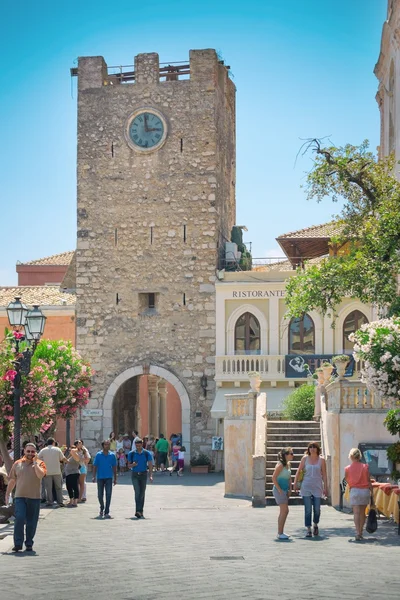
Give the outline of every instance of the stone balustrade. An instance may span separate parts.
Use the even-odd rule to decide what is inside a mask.
[[[268,380],[285,377],[285,355],[235,355],[233,356],[216,356],[216,379],[221,381],[225,380],[229,381],[242,380],[248,380],[247,373],[253,371],[258,372],[263,380]]]
[[[326,407],[328,411],[336,412],[355,411],[378,411],[385,412],[391,408],[394,408],[394,402],[375,394],[367,389],[366,385],[360,381],[341,379],[328,384],[325,388],[326,392]]]

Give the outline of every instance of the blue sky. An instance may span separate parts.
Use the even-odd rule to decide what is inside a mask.
[[[132,1],[72,0],[66,2],[19,0],[3,0],[0,7],[1,41],[0,129],[2,133],[0,169],[2,222],[0,242],[0,285],[16,284],[15,264],[75,248],[76,179],[76,80],[71,82],[69,71],[79,56],[103,55],[108,65],[132,64],[135,54],[158,51],[161,62],[187,61],[189,49],[215,48],[231,67],[237,89],[237,223],[249,227],[244,241],[252,242],[254,256],[277,256],[275,237],[283,233],[329,220],[339,207],[328,201],[319,205],[308,201],[300,187],[311,164],[310,156],[294,162],[303,138],[330,136],[334,144],[359,143],[368,137],[374,150],[379,142],[379,114],[375,99],[377,83],[372,71],[378,57],[381,32],[386,13],[386,0],[265,0],[261,1],[209,0],[186,2],[153,0],[148,3]]]

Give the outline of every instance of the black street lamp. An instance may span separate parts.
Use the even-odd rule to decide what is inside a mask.
[[[29,310],[25,305],[21,303],[19,296],[7,306],[7,312],[9,323],[14,332],[19,332],[19,336],[14,335],[14,339],[16,359],[14,363],[16,374],[13,382],[14,390],[14,460],[18,460],[21,455],[20,443],[21,433],[20,403],[21,391],[21,383],[22,375],[29,375],[30,369],[31,359],[36,348],[38,342],[43,334],[46,318],[40,310],[38,305],[34,305],[33,309]],[[31,346],[27,348],[20,354],[20,342],[26,340]]]

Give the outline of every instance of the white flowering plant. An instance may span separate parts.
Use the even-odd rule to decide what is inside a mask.
[[[387,400],[399,403],[400,399],[400,317],[393,317],[365,324],[356,332],[348,337],[354,344],[354,360],[364,360],[364,366],[361,372],[361,378],[368,388]]]

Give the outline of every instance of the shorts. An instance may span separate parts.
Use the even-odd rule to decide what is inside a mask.
[[[84,474],[86,475],[87,473],[87,466],[86,464],[84,465],[80,465],[80,473],[81,475]]]
[[[288,504],[289,500],[287,492],[281,491],[283,492],[278,491],[274,485],[273,490],[273,495],[278,505],[284,504]]]
[[[178,461],[178,456],[174,455],[171,456],[172,463],[174,463]]]
[[[163,464],[166,465],[167,461],[167,452],[158,452],[157,458],[158,462],[159,465]]]
[[[370,502],[370,496],[371,494],[369,489],[361,488],[350,488],[350,504],[353,506],[367,506]]]

